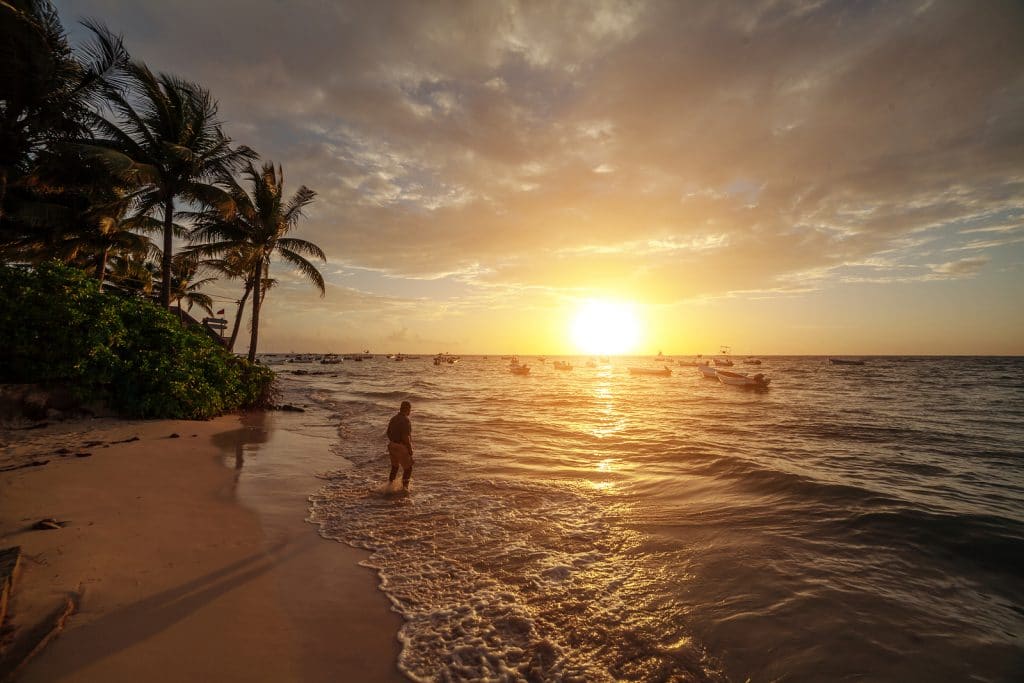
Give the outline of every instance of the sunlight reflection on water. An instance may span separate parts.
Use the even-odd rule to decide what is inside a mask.
[[[990,679],[1007,681],[1024,661],[1023,645],[1007,634],[1024,632],[1022,588],[1011,578],[1024,561],[1024,473],[1020,459],[1024,373],[1019,359],[878,359],[861,368],[829,367],[820,359],[770,358],[758,369],[774,377],[768,392],[749,392],[700,378],[695,368],[677,367],[669,377],[631,376],[625,368],[652,364],[639,358],[590,369],[576,358],[569,373],[536,363],[530,377],[514,377],[500,360],[484,358],[438,368],[423,359],[394,364],[376,361],[341,366],[329,374],[286,379],[294,392],[319,391],[319,404],[338,426],[337,452],[353,465],[334,475],[313,501],[323,534],[371,549],[386,591],[407,619],[402,666],[419,676],[501,676],[601,680],[735,679],[809,681],[855,676],[877,681]],[[411,400],[418,457],[412,497],[399,503],[373,494],[384,473],[382,427],[404,397]],[[933,610],[921,596],[941,595],[947,609]]]

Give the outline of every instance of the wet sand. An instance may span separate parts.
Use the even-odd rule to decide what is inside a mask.
[[[17,628],[7,639],[18,638],[71,596],[78,596],[78,609],[54,640],[17,672],[18,681],[212,680],[231,681],[405,681],[396,666],[400,620],[377,587],[377,576],[357,564],[363,552],[319,538],[315,527],[304,521],[314,471],[303,472],[302,454],[314,451],[300,434],[274,428],[274,420],[298,418],[257,414],[228,416],[207,422],[93,420],[32,430],[0,431],[0,547],[21,546],[23,554],[9,619]],[[67,524],[62,529],[34,530],[30,526],[47,517]],[[46,465],[1,470],[35,461]],[[275,478],[276,470],[291,474]]]

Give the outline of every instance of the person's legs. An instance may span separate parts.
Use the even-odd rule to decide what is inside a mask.
[[[408,452],[404,445],[391,442],[387,445],[391,464],[391,468],[389,476],[389,483],[394,482],[397,476],[398,470],[400,465],[405,465],[408,457]]]
[[[412,464],[409,464],[407,467],[403,467],[403,488],[408,488],[412,473]]]

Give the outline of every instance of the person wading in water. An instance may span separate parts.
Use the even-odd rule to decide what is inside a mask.
[[[402,480],[403,490],[408,490],[413,468],[413,449],[411,441],[412,424],[409,416],[411,409],[410,401],[403,401],[400,406],[400,410],[390,421],[387,428],[388,448],[391,464],[389,479],[389,485],[395,481],[399,467],[403,468],[403,476]]]

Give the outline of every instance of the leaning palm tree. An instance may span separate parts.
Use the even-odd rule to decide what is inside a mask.
[[[238,335],[247,300],[251,293],[254,285],[252,275],[252,254],[244,245],[229,249],[219,258],[201,260],[204,265],[222,274],[229,279],[243,279],[243,294],[237,302],[237,309],[234,319],[233,328],[227,343],[227,350],[232,352]],[[191,249],[202,251],[206,245],[199,245]],[[264,295],[269,285],[264,283]]]
[[[303,256],[311,256],[326,262],[325,254],[315,243],[287,236],[296,228],[305,208],[314,200],[317,193],[302,185],[290,199],[285,200],[283,170],[270,162],[264,164],[259,172],[250,161],[242,173],[252,187],[248,192],[231,176],[221,179],[234,204],[228,211],[208,210],[197,216],[193,239],[204,243],[194,246],[194,252],[214,256],[237,252],[248,266],[247,287],[252,294],[251,336],[248,357],[251,362],[255,360],[258,340],[260,312],[268,282],[271,258],[276,255],[294,267],[320,291],[322,297],[325,293],[324,280],[317,268]]]
[[[163,236],[160,301],[164,307],[170,307],[171,295],[175,202],[178,198],[228,209],[231,204],[224,192],[212,184],[213,180],[231,173],[257,154],[244,145],[233,149],[230,139],[223,133],[217,115],[217,104],[208,91],[196,84],[165,74],[154,75],[145,64],[133,62],[124,69],[129,85],[127,92],[115,87],[108,88],[107,96],[115,121],[98,116],[92,121],[97,137],[85,145],[123,177],[133,178],[146,184],[148,190],[140,201],[143,212],[162,214]]]

